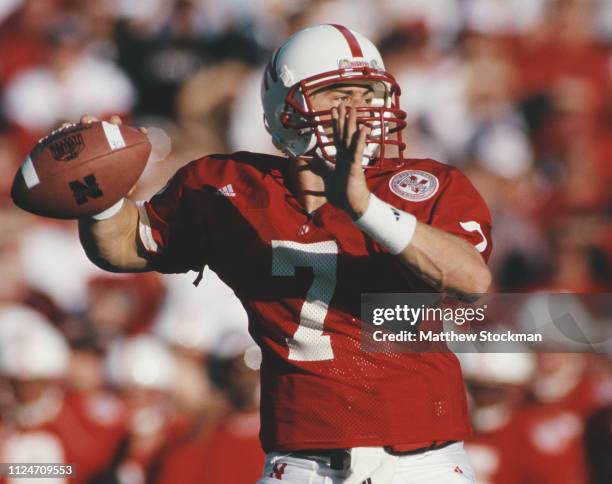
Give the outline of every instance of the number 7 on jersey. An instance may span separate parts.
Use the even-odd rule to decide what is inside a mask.
[[[333,296],[336,285],[336,278],[338,247],[334,240],[312,243],[300,243],[292,241],[272,240],[272,276],[295,276],[295,268],[300,267],[310,267],[313,271],[313,280],[307,292],[300,312],[298,328],[292,337],[286,338],[289,349],[289,359],[296,361],[318,361],[334,359],[334,355],[329,335],[323,335],[324,322],[327,315],[329,304]]]

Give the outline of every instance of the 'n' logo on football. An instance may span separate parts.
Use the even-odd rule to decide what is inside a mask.
[[[79,133],[75,133],[64,137],[50,145],[49,148],[54,159],[60,161],[69,161],[77,158],[80,153],[84,148],[84,141],[82,135]]]
[[[76,180],[69,182],[69,187],[71,190],[77,204],[80,205],[87,203],[90,198],[96,199],[104,195],[98,185],[94,175],[91,174],[84,177],[83,182]]]

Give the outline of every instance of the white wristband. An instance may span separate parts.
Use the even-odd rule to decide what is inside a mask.
[[[406,212],[400,210],[381,200],[373,194],[370,194],[368,207],[363,215],[353,223],[372,238],[378,242],[387,250],[394,255],[401,253],[410,243],[416,230],[417,220],[415,216]]]
[[[108,219],[112,217],[119,212],[123,205],[126,198],[122,198],[113,205],[107,209],[99,213],[92,216],[91,218],[99,221]]]

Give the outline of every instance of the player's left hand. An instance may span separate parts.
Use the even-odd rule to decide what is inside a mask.
[[[325,181],[327,198],[330,203],[343,209],[355,220],[362,216],[368,206],[370,193],[367,186],[362,164],[362,159],[369,128],[365,126],[357,127],[356,110],[351,108],[348,113],[345,103],[341,103],[338,108],[332,108],[332,119],[333,135],[336,151],[336,159],[335,164],[327,163],[327,173],[324,177]]]

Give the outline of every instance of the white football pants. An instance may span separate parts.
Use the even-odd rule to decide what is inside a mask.
[[[292,456],[275,452],[267,454],[263,476],[256,484],[432,484],[466,484],[475,482],[474,475],[461,441],[442,448],[414,455],[398,456],[389,455],[382,447],[368,447],[352,448],[351,467],[348,471],[331,470],[326,461]]]

